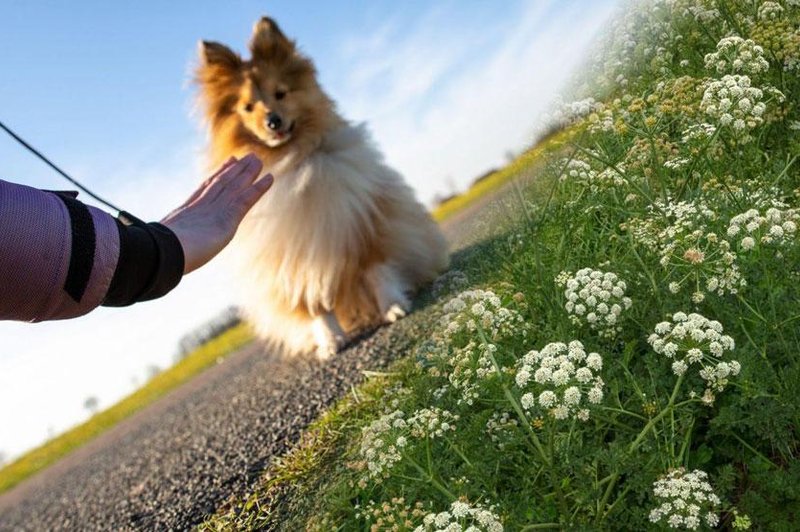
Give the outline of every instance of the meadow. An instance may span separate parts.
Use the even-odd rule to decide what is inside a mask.
[[[258,489],[243,499],[233,499],[201,527],[207,530],[272,528],[287,530],[407,530],[424,531],[726,529],[793,530],[800,521],[800,304],[800,209],[800,110],[800,1],[653,0],[629,5],[618,17],[587,71],[578,99],[562,108],[559,121],[571,134],[543,144],[503,173],[509,180],[532,174],[492,208],[480,225],[485,234],[455,257],[453,269],[435,283],[424,309],[407,318],[426,324],[428,333],[391,368],[368,373],[366,382],[314,424],[293,451],[271,466]]]

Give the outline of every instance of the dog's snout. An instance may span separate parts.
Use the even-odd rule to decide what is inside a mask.
[[[267,127],[272,130],[276,131],[280,129],[283,123],[281,118],[278,114],[274,112],[270,112],[267,116]]]

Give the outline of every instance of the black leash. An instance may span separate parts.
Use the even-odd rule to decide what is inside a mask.
[[[12,130],[0,120],[0,127],[10,135],[15,140],[75,186],[102,204],[118,212],[120,220],[127,225],[138,224],[144,224],[139,219],[97,195],[70,176]]]

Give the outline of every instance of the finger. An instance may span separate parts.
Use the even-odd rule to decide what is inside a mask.
[[[238,161],[237,157],[231,156],[227,161],[220,166],[208,180],[209,181],[223,173],[227,169],[231,166]]]
[[[200,189],[209,187],[216,180],[227,170],[238,162],[238,159],[234,156],[232,156],[215,171],[212,175],[205,179],[200,188]]]
[[[263,168],[263,162],[256,156],[251,154],[241,160],[243,161],[247,160],[247,166],[243,167],[240,173],[231,179],[230,184],[230,189],[232,193],[236,193],[241,190],[253,184],[260,174]]]
[[[210,177],[206,178],[203,182],[190,196],[180,207],[183,207],[187,206],[197,200],[214,182],[221,174],[237,162],[237,158],[235,156],[231,156],[228,160],[219,167]]]
[[[215,202],[229,194],[238,187],[236,184],[241,174],[250,172],[256,161],[260,166],[260,161],[253,156],[249,155],[233,162],[212,179],[208,186],[201,190],[195,201]]]
[[[274,182],[274,178],[272,174],[266,174],[254,182],[252,185],[241,191],[238,197],[238,205],[242,208],[241,215],[244,216],[263,195],[270,189]]]

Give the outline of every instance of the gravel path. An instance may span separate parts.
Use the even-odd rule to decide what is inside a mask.
[[[33,530],[184,530],[201,522],[231,496],[247,494],[271,460],[287,451],[299,438],[304,428],[363,378],[362,370],[379,370],[401,354],[420,333],[418,322],[413,316],[376,331],[324,363],[305,358],[285,359],[271,355],[256,341],[173,392],[0,497],[0,531]],[[474,233],[477,214],[488,202],[481,201],[445,224],[444,230],[455,249],[468,245],[464,237]]]

